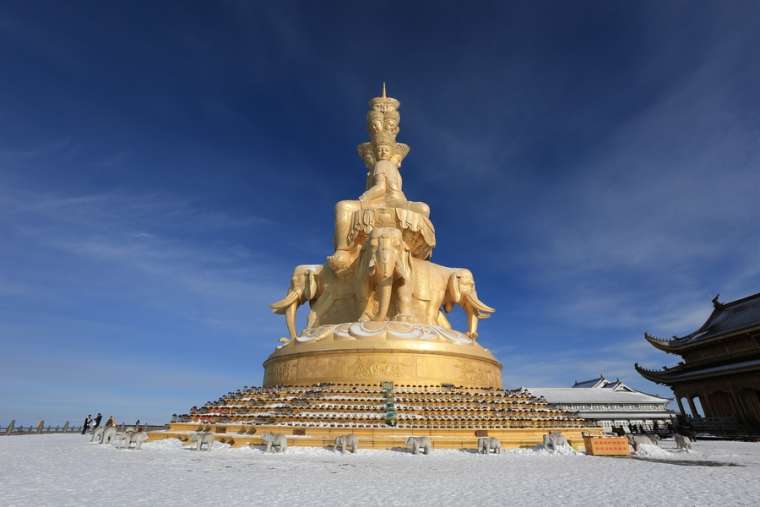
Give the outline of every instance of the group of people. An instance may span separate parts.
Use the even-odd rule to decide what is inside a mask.
[[[91,414],[87,415],[83,423],[81,432],[84,436],[89,430],[93,430],[97,429],[100,425],[103,417],[101,413],[97,413],[97,415],[93,418]],[[114,417],[110,416],[107,420],[105,424],[105,428],[116,426],[116,422]]]

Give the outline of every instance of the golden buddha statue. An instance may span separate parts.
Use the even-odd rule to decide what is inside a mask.
[[[285,316],[289,335],[265,364],[265,383],[302,383],[349,378],[356,372],[373,372],[377,379],[418,381],[426,377],[454,382],[500,386],[500,365],[487,350],[476,343],[478,322],[495,312],[478,298],[472,273],[465,268],[452,268],[435,264],[429,261],[436,243],[428,204],[407,200],[399,167],[410,150],[408,145],[395,141],[400,129],[399,101],[388,96],[383,83],[382,95],[371,99],[366,123],[370,140],[357,146],[358,153],[368,170],[365,191],[357,199],[338,201],[335,210],[334,252],[323,265],[300,265],[294,270],[287,295],[272,305],[274,311]],[[446,316],[456,306],[461,307],[466,314],[467,328],[464,332],[454,331]],[[299,333],[296,324],[297,307],[307,302],[310,307],[306,328]],[[363,366],[360,370],[355,369],[358,360]],[[373,352],[359,352],[367,348]]]

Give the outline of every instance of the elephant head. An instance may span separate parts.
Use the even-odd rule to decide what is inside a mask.
[[[323,266],[319,265],[298,265],[294,270],[291,279],[290,287],[286,296],[280,300],[270,305],[274,313],[280,314],[284,314],[286,318],[286,324],[291,338],[297,337],[296,324],[296,311],[298,307],[308,301],[313,302],[319,295],[319,276],[322,270]]]
[[[455,269],[451,274],[448,281],[446,297],[444,303],[444,309],[447,313],[451,311],[454,304],[459,304],[464,310],[467,315],[468,325],[468,330],[467,334],[471,339],[476,339],[478,335],[477,330],[478,320],[490,317],[495,311],[495,309],[483,303],[478,297],[475,286],[474,278],[471,272],[467,269]]]
[[[408,247],[404,241],[400,230],[393,228],[374,228],[370,235],[365,253],[366,257],[366,275],[370,286],[374,288],[379,305],[379,310],[373,319],[377,321],[387,320],[393,290],[394,282],[401,280],[402,284],[411,278],[411,255]],[[406,313],[406,308],[400,308],[400,313]]]

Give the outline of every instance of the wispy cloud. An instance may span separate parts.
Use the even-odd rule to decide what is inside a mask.
[[[3,304],[0,332],[5,352],[0,375],[5,385],[23,385],[28,390],[49,387],[50,395],[42,397],[53,404],[59,391],[79,391],[77,407],[94,406],[98,395],[101,406],[112,406],[119,414],[165,420],[166,414],[146,411],[139,405],[176,389],[184,380],[196,387],[196,393],[183,389],[172,404],[192,405],[199,394],[233,388],[244,378],[260,379],[260,365],[282,332],[280,320],[271,315],[267,304],[281,295],[287,284],[287,270],[273,254],[256,252],[237,239],[221,240],[229,230],[254,233],[270,224],[267,218],[233,216],[204,209],[171,196],[111,194],[64,196],[5,190],[0,197],[0,229],[13,240],[0,253],[0,300]],[[222,339],[238,350],[248,350],[247,359],[237,356],[209,362],[209,341]],[[61,406],[61,412],[45,412],[47,417],[69,417]],[[28,354],[30,344],[49,344],[37,347],[35,355]],[[214,355],[223,354],[224,347],[215,349]],[[41,310],[30,316],[31,307]],[[159,386],[161,391],[147,392]]]

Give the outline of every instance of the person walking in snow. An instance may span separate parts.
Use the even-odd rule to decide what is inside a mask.
[[[101,413],[97,413],[97,414],[94,420],[94,424],[93,429],[97,429],[100,425],[102,418],[102,417]]]
[[[81,434],[84,435],[88,431],[89,427],[92,422],[92,419],[91,414],[88,414],[83,422]]]

